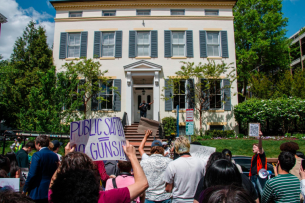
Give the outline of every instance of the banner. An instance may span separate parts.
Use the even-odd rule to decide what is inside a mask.
[[[88,119],[80,121],[71,122],[70,127],[70,143],[72,147],[76,143],[76,151],[85,152],[93,161],[104,160],[127,160],[122,146],[125,146],[125,138],[124,129],[122,125],[120,117],[103,117],[101,118]]]

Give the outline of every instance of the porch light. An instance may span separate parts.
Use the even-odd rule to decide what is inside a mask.
[[[142,90],[142,95],[145,95],[145,89]]]

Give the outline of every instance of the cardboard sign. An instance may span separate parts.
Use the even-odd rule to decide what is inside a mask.
[[[249,136],[259,136],[260,128],[260,123],[249,123]]]
[[[186,125],[186,135],[193,135],[194,133],[194,123],[192,122],[187,122]]]
[[[29,169],[27,168],[21,168],[21,174],[25,181],[26,181],[27,177],[28,177]]]
[[[191,143],[190,148],[190,152],[192,157],[196,157],[202,160],[206,163],[207,162],[209,158],[212,153],[216,152],[216,148],[206,146],[198,145],[192,145]]]
[[[159,129],[160,123],[160,122],[148,119],[148,118],[141,117],[141,119],[138,126],[137,131],[138,133],[145,134],[145,131],[149,129],[152,130],[152,136],[156,136]]]
[[[4,187],[7,186],[12,188],[12,190],[13,188],[15,192],[19,192],[20,178],[1,178],[0,181],[0,187]]]
[[[186,109],[186,122],[193,122],[194,118],[194,110],[192,109]]]
[[[121,121],[120,117],[103,117],[101,118],[88,119],[81,121],[71,122],[70,127],[70,142],[72,146],[76,143],[76,151],[85,152],[93,161],[104,160],[126,160],[126,156],[122,146],[126,145],[124,130]]]

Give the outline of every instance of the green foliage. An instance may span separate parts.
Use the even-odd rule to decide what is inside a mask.
[[[177,122],[176,118],[172,117],[166,117],[162,119],[162,122],[164,134],[167,138],[168,137],[172,135],[172,133],[176,134],[176,126]]]
[[[303,35],[301,34],[305,33],[305,27],[304,27],[300,29],[299,35]]]
[[[285,137],[291,138],[289,137],[291,137],[291,133],[285,133]]]
[[[262,131],[266,130],[267,126],[267,122],[269,122],[269,128],[276,129],[281,129],[283,134],[293,129],[294,125],[292,124],[296,122],[299,126],[303,126],[305,117],[305,101],[299,98],[280,98],[271,100],[251,99],[239,104],[234,107],[234,113],[236,121],[238,122],[242,130],[248,130],[248,123],[256,122],[261,124]]]
[[[245,135],[243,134],[238,134],[238,136],[237,137],[241,139],[245,137]]]
[[[205,132],[205,136],[214,137],[226,138],[230,138],[235,136],[235,131],[233,130],[208,130],[206,131]]]
[[[305,134],[302,134],[299,133],[292,135],[296,138],[301,140],[305,138]]]

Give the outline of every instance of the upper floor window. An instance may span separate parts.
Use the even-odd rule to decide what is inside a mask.
[[[180,80],[179,82],[175,82],[174,84],[173,101],[173,109],[176,109],[177,105],[179,105],[179,109],[185,109],[186,105],[185,106],[186,100],[186,80]]]
[[[104,11],[102,12],[103,16],[116,16],[116,11],[114,10],[112,11]]]
[[[82,11],[78,11],[76,12],[69,12],[69,17],[82,17]]]
[[[150,15],[150,12],[152,11],[148,10],[137,10],[136,16],[137,15]]]
[[[68,51],[67,56],[68,54],[68,58],[76,58],[80,57],[80,45],[81,37],[81,33],[69,33],[68,36],[68,46],[67,44],[68,48],[67,51]]]
[[[185,33],[184,31],[182,32],[172,32],[172,44],[173,56],[185,56]]]
[[[102,57],[114,57],[115,45],[115,32],[102,32]]]
[[[137,32],[137,56],[150,56],[150,32]]]
[[[219,10],[205,10],[205,15],[210,16],[218,16],[219,14]]]
[[[207,48],[208,56],[220,56],[220,36],[219,32],[207,32]]]
[[[171,10],[171,15],[185,15],[185,10]]]
[[[210,109],[221,109],[222,107],[222,80],[214,80],[210,82]]]

